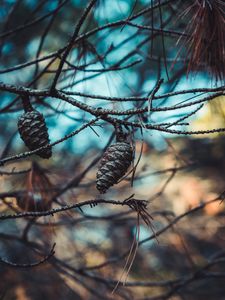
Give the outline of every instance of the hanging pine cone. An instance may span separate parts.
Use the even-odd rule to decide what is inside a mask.
[[[105,193],[109,188],[115,184],[124,176],[127,171],[133,160],[133,150],[131,146],[128,142],[122,141],[114,144],[108,147],[101,160],[99,168],[97,174],[96,186],[100,193]]]
[[[49,145],[49,141],[48,130],[46,125],[45,120],[42,114],[35,110],[31,110],[26,112],[21,116],[20,117],[18,121],[18,129],[21,137],[26,145],[31,151],[37,149],[37,148]],[[51,146],[49,147],[44,149],[37,152],[36,154],[43,158],[50,158],[52,154]]]

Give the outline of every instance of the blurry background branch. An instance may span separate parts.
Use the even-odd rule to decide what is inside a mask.
[[[225,98],[224,72],[225,68],[225,5],[223,1],[137,0],[33,1],[19,0],[2,0],[0,14],[0,140],[1,144],[0,165],[0,257],[1,269],[0,298],[24,300],[55,299],[153,299],[224,299],[224,191],[225,149],[224,130],[225,111],[223,103]]]

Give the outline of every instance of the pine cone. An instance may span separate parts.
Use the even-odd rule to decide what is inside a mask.
[[[115,184],[124,176],[133,160],[133,150],[129,143],[125,142],[118,142],[108,147],[101,160],[99,168],[97,174],[96,186],[100,193],[105,193],[111,186]]]
[[[22,115],[21,115],[18,121],[18,129],[21,137],[26,145],[31,151],[37,149],[37,148],[49,145],[49,141],[48,130],[46,125],[45,120],[42,114],[35,110],[30,111],[26,112]],[[36,154],[43,158],[50,158],[52,154],[51,146],[48,148],[46,148],[37,152]]]

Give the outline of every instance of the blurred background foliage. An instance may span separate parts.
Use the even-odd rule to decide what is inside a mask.
[[[15,263],[30,263],[43,257],[43,248],[47,254],[52,244],[56,242],[56,254],[46,263],[30,269],[16,268],[1,264],[0,300],[78,299],[186,299],[190,300],[213,299],[224,299],[224,261],[224,202],[217,201],[204,205],[224,190],[225,145],[224,134],[195,135],[194,137],[143,130],[143,136],[140,131],[135,132],[136,162],[141,155],[132,187],[131,183],[132,173],[104,196],[106,200],[114,199],[123,200],[134,194],[136,199],[149,200],[148,210],[153,218],[154,231],[160,232],[179,215],[198,206],[202,207],[181,219],[156,239],[150,228],[142,222],[140,226],[140,240],[148,239],[139,248],[129,274],[127,285],[118,287],[115,293],[111,293],[125,265],[124,252],[128,254],[135,236],[137,221],[136,213],[126,207],[101,205],[68,211],[52,216],[1,221],[0,234],[0,257]],[[188,47],[173,34],[163,35],[158,32],[151,42],[151,31],[126,25],[107,28],[74,45],[57,87],[64,91],[85,93],[115,97],[135,97],[148,96],[158,78],[165,78],[160,90],[161,94],[197,88],[212,88],[221,84],[203,70],[187,78],[185,54]],[[71,36],[75,25],[89,1],[83,0],[64,1],[0,0],[0,82],[38,89],[49,89],[61,58],[56,59],[38,80],[34,81],[52,58],[8,72],[3,70],[49,55],[64,47]],[[48,161],[33,157],[4,166],[0,180],[1,193],[8,194],[1,197],[0,208],[2,213],[24,210],[19,207],[15,192],[25,189],[32,163],[37,162],[53,185],[51,195],[75,176],[82,173],[96,157],[100,157],[114,131],[111,125],[90,128],[54,147],[54,156]],[[51,140],[56,140],[76,129],[85,121],[90,120],[90,116],[79,109],[57,99],[33,97],[31,102],[45,116]],[[20,99],[6,92],[1,92],[0,113],[0,128],[1,158],[25,151],[25,147],[17,132],[17,118],[23,111]],[[81,29],[86,32],[104,24],[124,19],[151,5],[151,0],[98,0],[95,8]],[[181,16],[189,1],[169,1],[161,9],[141,15],[134,23],[138,25],[161,28],[160,13],[163,20],[163,29],[183,32],[189,20],[188,15]],[[223,107],[224,95],[205,103],[204,107],[190,118],[189,130],[202,130],[224,127],[225,112]],[[78,203],[85,200],[101,198],[95,188],[96,164],[77,185],[72,186],[53,206]],[[173,122],[192,111],[188,106],[182,109],[163,111],[146,116],[152,124]],[[80,97],[83,102],[92,106],[123,110],[139,106],[138,102],[124,102],[97,100]],[[156,107],[169,106],[197,99],[206,93],[199,94],[191,93],[158,99]],[[133,64],[131,68],[108,71],[104,69]],[[8,176],[4,172],[26,170],[23,174]],[[179,50],[182,54],[173,64]],[[137,116],[145,124],[144,116]],[[57,13],[51,14],[59,6]]]

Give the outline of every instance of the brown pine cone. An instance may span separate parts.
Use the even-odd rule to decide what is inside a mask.
[[[21,115],[18,121],[18,129],[21,137],[26,145],[31,151],[37,149],[37,148],[49,145],[49,139],[48,130],[46,125],[45,120],[42,114],[35,110],[30,111],[26,112],[22,115]],[[44,149],[37,152],[36,154],[43,158],[50,158],[52,155],[51,145],[50,147]]]
[[[133,150],[130,144],[126,142],[116,142],[116,143],[108,147],[101,160],[99,168],[97,174],[96,186],[100,193],[105,193],[109,188],[115,184],[124,176],[127,171],[133,160],[134,155]]]

